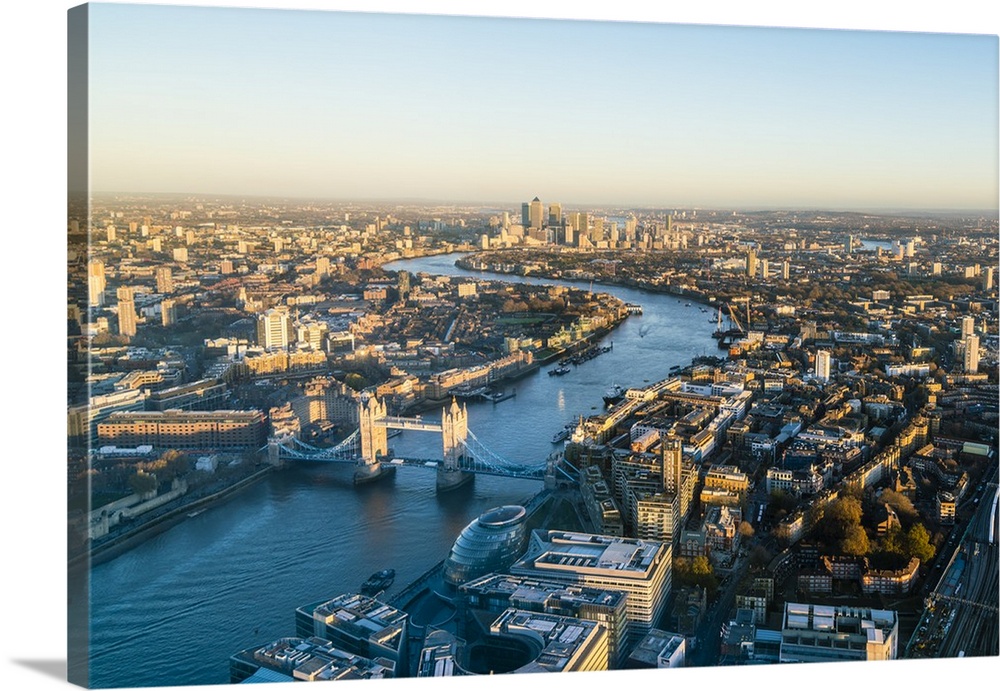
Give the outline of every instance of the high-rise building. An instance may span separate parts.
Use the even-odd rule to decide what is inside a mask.
[[[790,279],[790,264],[786,259],[782,264],[782,279],[786,281]]]
[[[525,228],[530,227],[530,202],[522,202],[522,209],[521,218],[522,216],[521,225]]]
[[[329,257],[323,256],[319,256],[316,260],[316,274],[319,276],[324,276],[329,274],[330,268],[330,261]]]
[[[590,220],[588,212],[580,212],[577,216],[577,225],[575,229],[579,236],[588,236],[590,224]]]
[[[544,215],[544,208],[543,204],[538,197],[535,197],[530,204],[529,213],[529,226],[534,229],[539,230],[543,227]]]
[[[221,261],[220,272],[224,275],[226,275],[234,273],[234,266],[232,260],[226,259]]]
[[[970,315],[962,317],[961,328],[961,338],[964,339],[975,334],[975,318]]]
[[[760,267],[760,277],[767,280],[769,272],[769,265],[767,259],[762,259],[759,261]]]
[[[185,247],[178,247],[173,249],[173,257],[174,261],[181,262],[188,262],[188,249]]]
[[[176,301],[172,299],[166,299],[161,302],[161,322],[163,326],[170,326],[176,323],[177,315]]]
[[[173,290],[173,286],[172,273],[170,267],[158,267],[155,272],[157,292],[161,294],[170,294]]]
[[[257,324],[257,341],[260,346],[268,350],[287,349],[292,339],[292,324],[287,308],[272,308],[260,315]]]
[[[830,377],[831,365],[831,355],[829,351],[823,350],[817,350],[815,362],[815,375],[817,379],[824,382],[828,381]]]
[[[530,536],[528,549],[523,558],[515,563],[510,570],[512,574],[554,582],[619,590],[628,593],[626,602],[627,636],[630,643],[636,643],[661,619],[671,588],[672,547],[669,543],[646,540],[552,530],[534,530]]]
[[[757,273],[757,256],[756,251],[752,248],[747,250],[746,261],[746,275],[749,277],[754,277]]]
[[[136,335],[137,327],[137,318],[135,310],[133,288],[124,286],[117,289],[117,311],[119,330],[119,334],[124,336],[131,337]]]
[[[974,373],[978,371],[979,357],[979,337],[973,334],[968,336],[964,340],[964,371],[967,373]]]
[[[562,213],[561,204],[557,203],[552,203],[549,207],[548,225],[553,226],[558,226],[562,224]]]
[[[981,274],[982,278],[982,289],[985,291],[989,291],[993,289],[994,285],[995,267],[990,266],[984,269]]]
[[[165,326],[171,326],[177,323],[177,301],[168,299],[160,303],[160,322]]]
[[[99,307],[104,305],[104,292],[106,288],[106,281],[104,267],[104,263],[100,260],[91,260],[88,265],[88,298],[89,302],[92,307]]]
[[[106,238],[109,243],[116,241],[116,227],[113,225],[108,225],[106,228]]]

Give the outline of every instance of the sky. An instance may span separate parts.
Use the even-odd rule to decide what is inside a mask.
[[[7,204],[4,209],[7,266],[0,276],[4,296],[25,296],[17,311],[23,315],[22,337],[3,340],[5,394],[0,400],[10,425],[6,449],[5,482],[13,490],[0,505],[6,530],[4,548],[16,564],[2,573],[3,621],[0,672],[8,688],[52,691],[65,689],[66,623],[61,606],[65,596],[65,470],[62,446],[45,441],[60,433],[64,410],[65,306],[66,140],[66,13],[76,0],[37,0],[20,4],[10,21],[0,22],[0,57],[4,66],[4,92],[12,96],[0,114]],[[651,3],[645,0],[555,2],[551,0],[418,0],[205,0],[201,4],[282,6],[450,14],[473,13],[494,16],[547,17],[853,29],[1000,33],[999,17],[989,0],[950,0],[946,6],[902,0],[833,0],[804,3],[799,0],[705,0],[682,3]],[[707,669],[694,672],[674,671],[702,684],[709,680],[721,688],[785,686],[834,691],[854,681],[872,686],[953,684],[956,679],[997,678],[1000,657],[961,660],[896,662],[885,665],[837,665],[831,675],[826,666],[804,665]],[[606,685],[609,676],[533,676],[517,681],[527,689],[579,689]],[[537,196],[559,202],[554,175],[543,181],[532,179],[496,195],[518,201]],[[146,166],[130,168],[130,176],[119,175],[119,184],[134,189],[155,169],[167,166],[146,153]],[[994,156],[987,172],[996,210],[996,123],[979,148],[984,156]],[[506,689],[503,677],[457,681],[449,689]],[[419,681],[395,680],[391,689],[417,688]],[[562,106],[576,104],[576,95],[562,90]],[[992,89],[995,109],[997,81],[984,86]],[[435,680],[434,688],[447,687],[449,682]],[[606,185],[618,178],[608,173]],[[266,172],[270,160],[257,167]],[[129,108],[142,106],[138,98]]]
[[[205,193],[307,197],[513,202],[537,197],[566,204],[721,207],[997,209],[997,36],[558,20],[133,5],[92,4],[90,23],[90,143],[93,191]]]

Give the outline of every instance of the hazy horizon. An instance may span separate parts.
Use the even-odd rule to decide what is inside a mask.
[[[448,200],[452,203],[516,203],[536,196],[567,205],[747,209],[997,211],[997,36],[528,19],[138,5],[92,4],[90,8],[90,155],[92,187],[166,193],[353,200]]]
[[[445,205],[491,207],[508,206],[519,212],[521,204],[539,196],[543,204],[558,203],[564,208],[596,209],[623,208],[639,210],[662,210],[671,209],[713,212],[718,211],[755,212],[826,212],[837,213],[905,215],[909,214],[940,215],[973,214],[998,216],[1000,210],[993,208],[903,207],[849,207],[754,205],[734,206],[728,205],[697,206],[669,204],[624,204],[617,202],[591,202],[565,201],[558,199],[543,199],[540,195],[531,195],[519,200],[475,199],[450,199],[442,197],[340,197],[309,195],[255,193],[182,192],[143,192],[120,190],[102,190],[89,192],[91,198],[115,197],[222,198],[340,203],[403,204]]]

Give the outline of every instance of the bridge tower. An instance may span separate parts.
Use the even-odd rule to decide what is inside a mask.
[[[473,479],[473,474],[466,472],[461,469],[460,463],[468,430],[468,416],[465,404],[460,407],[454,397],[451,406],[442,409],[442,424],[443,462],[439,467],[437,475],[437,490],[444,491],[454,489],[465,484]]]
[[[384,456],[388,453],[387,430],[385,426],[375,423],[386,417],[386,405],[373,395],[367,398],[362,398],[359,403],[359,433],[361,445],[361,457],[358,462],[354,477],[355,484],[367,482],[377,479],[383,475],[385,470],[379,461],[379,456]],[[391,467],[387,470],[395,470]]]

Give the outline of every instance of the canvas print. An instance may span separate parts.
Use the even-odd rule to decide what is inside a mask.
[[[96,688],[345,680],[481,675],[998,656],[998,36],[90,3],[69,10],[68,574],[70,682]]]

